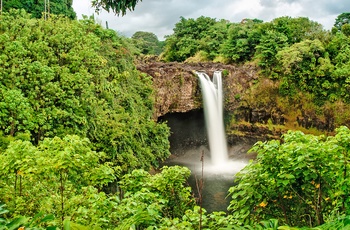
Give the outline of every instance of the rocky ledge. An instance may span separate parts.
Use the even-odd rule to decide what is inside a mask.
[[[169,63],[155,62],[142,63],[137,66],[138,70],[147,74],[153,78],[153,82],[156,92],[155,117],[159,117],[168,113],[181,112],[187,112],[196,109],[201,108],[202,104],[202,100],[198,78],[195,73],[196,71],[200,72],[204,72],[211,76],[213,75],[214,71],[223,71],[224,92],[227,97],[225,103],[231,110],[234,106],[235,96],[242,94],[253,84],[253,80],[257,78],[255,67],[249,66],[226,65],[218,63],[179,63],[173,62]]]
[[[202,97],[198,78],[195,72],[197,71],[206,73],[211,77],[215,71],[222,71],[223,78],[224,102],[225,110],[230,120],[229,125],[228,135],[234,137],[231,142],[238,138],[251,138],[259,140],[264,140],[273,138],[277,138],[288,129],[301,129],[307,132],[310,128],[328,132],[332,132],[334,128],[334,119],[331,113],[316,115],[316,112],[308,109],[308,105],[301,104],[291,104],[285,103],[279,94],[279,83],[266,78],[259,78],[259,70],[254,64],[238,65],[227,65],[219,63],[178,63],[174,62],[168,63],[158,62],[153,60],[148,62],[142,62],[137,65],[138,70],[152,77],[155,91],[155,107],[154,118],[157,119],[165,114],[178,113],[184,113],[202,108]]]

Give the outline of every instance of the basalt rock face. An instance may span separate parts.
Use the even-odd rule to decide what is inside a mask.
[[[142,72],[146,73],[152,77],[155,90],[155,119],[168,113],[181,112],[186,112],[200,107],[199,89],[197,79],[193,72],[196,68],[194,67],[177,63],[167,63],[154,62],[150,63],[139,64],[137,68]]]
[[[137,65],[138,70],[152,77],[155,90],[156,98],[154,117],[156,119],[170,113],[184,113],[202,108],[202,97],[198,78],[195,72],[197,71],[206,73],[212,78],[214,71],[222,71],[223,79],[225,113],[229,123],[229,142],[235,142],[239,138],[246,138],[252,140],[265,140],[273,138],[277,138],[288,129],[315,128],[324,131],[333,131],[334,127],[334,119],[331,113],[323,114],[322,116],[316,115],[315,111],[306,110],[308,106],[301,104],[290,104],[281,102],[281,97],[279,93],[279,83],[266,78],[259,77],[259,71],[257,67],[253,65],[228,65],[217,63],[163,63],[152,60],[151,62],[144,62]]]
[[[232,110],[238,106],[237,97],[242,94],[253,84],[253,80],[257,78],[256,70],[251,66],[246,66],[240,67],[233,65],[226,65],[218,63],[170,63],[153,62],[149,63],[142,63],[137,66],[138,70],[147,74],[152,77],[156,95],[155,116],[156,118],[164,115],[168,113],[181,112],[185,112],[200,108],[202,107],[202,98],[198,78],[195,72],[206,72],[211,78],[215,70],[216,71],[223,71],[223,84],[226,101],[226,110]]]
[[[249,89],[253,86],[258,79],[258,72],[257,68],[251,65],[238,66],[236,65],[228,65],[217,63],[174,63],[151,62],[147,63],[142,63],[137,66],[138,70],[152,77],[156,96],[155,111],[154,115],[155,119],[171,113],[184,113],[202,108],[202,97],[198,77],[195,72],[205,72],[212,78],[214,71],[222,71],[226,114],[230,114],[230,116],[235,116],[237,121],[244,121],[253,123],[260,122],[265,122],[272,117],[276,121],[280,121],[280,113],[276,118],[277,113],[271,115],[271,110],[265,106],[256,108],[248,103],[245,103],[245,99],[249,93]],[[272,132],[268,131],[249,125],[244,125],[240,125],[230,127],[242,133],[246,133],[246,137],[252,140],[261,139]],[[231,136],[228,141],[233,143],[238,139]],[[241,141],[244,136],[240,136]]]

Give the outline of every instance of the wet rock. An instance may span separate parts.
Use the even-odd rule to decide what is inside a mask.
[[[155,90],[155,96],[156,100],[154,117],[157,118],[168,113],[181,112],[185,112],[197,109],[202,107],[202,98],[198,78],[195,72],[206,72],[211,78],[215,70],[216,71],[223,71],[223,84],[226,101],[225,102],[225,109],[230,110],[237,108],[240,96],[244,94],[247,88],[251,87],[254,79],[257,79],[256,69],[252,66],[248,65],[247,66],[227,65],[219,63],[181,63],[173,62],[169,63],[157,62],[147,62],[145,63],[140,63],[136,66],[138,70],[147,74],[152,77]]]
[[[212,78],[214,71],[222,70],[223,79],[224,102],[225,112],[234,122],[230,122],[230,129],[245,134],[245,137],[258,140],[270,138],[277,138],[284,132],[281,130],[276,130],[275,126],[287,126],[291,128],[297,129],[301,127],[308,129],[315,128],[322,131],[332,132],[335,127],[334,111],[330,110],[321,115],[310,109],[306,110],[307,105],[299,104],[278,105],[281,96],[279,94],[279,82],[266,78],[259,78],[259,69],[252,64],[238,65],[227,65],[219,63],[181,63],[173,62],[169,63],[157,62],[152,59],[145,62],[141,62],[137,65],[137,69],[152,77],[155,93],[155,101],[154,116],[155,120],[167,114],[176,113],[185,113],[203,108],[202,107],[202,97],[198,78],[195,72],[197,71],[206,73]],[[233,138],[242,138],[241,135],[233,135]],[[294,114],[285,114],[289,110]]]

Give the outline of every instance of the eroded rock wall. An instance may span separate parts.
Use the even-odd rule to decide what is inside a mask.
[[[334,128],[334,119],[331,112],[327,111],[320,115],[316,115],[315,111],[309,109],[310,103],[306,104],[304,102],[290,103],[287,98],[282,98],[279,93],[279,82],[268,79],[269,78],[259,77],[259,71],[257,67],[253,65],[228,65],[217,63],[165,63],[153,61],[146,63],[140,63],[137,68],[152,77],[155,89],[156,99],[154,117],[156,119],[169,113],[183,113],[201,108],[202,106],[202,97],[198,78],[195,72],[199,71],[207,73],[211,78],[214,71],[221,70],[223,75],[224,99],[225,110],[231,118],[228,132],[232,135],[240,135],[260,139],[277,138],[285,131],[291,129],[298,129],[303,128],[305,132],[310,128],[331,132]]]
[[[234,65],[226,65],[218,63],[195,63],[191,64],[181,63],[170,63],[153,62],[149,63],[143,63],[138,65],[138,70],[152,76],[156,92],[155,99],[156,97],[155,117],[159,117],[168,113],[181,112],[185,112],[200,108],[202,105],[202,100],[198,77],[196,76],[195,71],[206,72],[211,78],[214,71],[223,70],[223,82],[225,97],[225,105],[226,109],[230,110],[234,109],[238,106],[237,102],[239,97],[246,92],[246,89],[250,87],[257,76],[255,68],[251,66],[244,66],[238,67]]]

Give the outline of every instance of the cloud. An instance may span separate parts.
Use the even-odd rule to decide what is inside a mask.
[[[201,16],[205,16],[218,19],[225,19],[234,22],[239,22],[245,18],[257,18],[266,21],[270,21],[275,18],[283,16],[300,17],[308,17],[312,20],[323,24],[326,29],[331,29],[336,17],[350,8],[350,1],[338,0],[320,0],[316,2],[309,0],[251,0],[247,1],[237,0],[166,0],[144,0],[136,5],[135,11],[129,12],[124,16],[118,16],[113,13],[102,12],[94,16],[104,25],[108,22],[109,27],[130,38],[136,31],[143,31],[152,32],[156,34],[160,40],[163,40],[165,35],[169,35],[173,33],[173,29],[176,23],[179,22],[181,16],[185,18],[197,18]],[[91,0],[75,0],[72,5],[80,18],[82,14],[89,15],[94,14],[94,9],[90,8]]]

